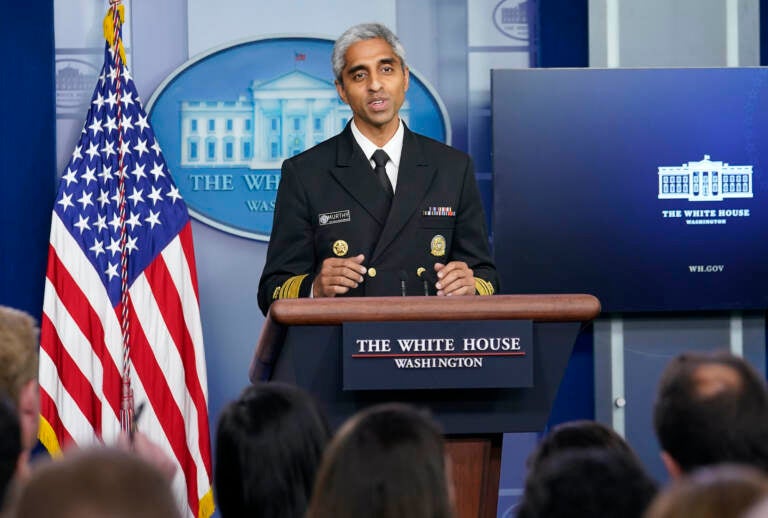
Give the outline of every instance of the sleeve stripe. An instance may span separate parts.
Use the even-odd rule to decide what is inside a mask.
[[[300,288],[303,281],[307,276],[309,274],[303,274],[301,275],[291,277],[285,281],[279,289],[278,293],[276,289],[273,299],[295,298],[299,297]]]
[[[475,287],[478,294],[482,296],[493,295],[495,290],[491,283],[480,278],[475,278]]]

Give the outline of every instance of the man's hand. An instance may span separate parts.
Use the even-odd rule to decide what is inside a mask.
[[[364,280],[363,275],[367,272],[367,268],[361,265],[365,256],[361,254],[351,258],[328,258],[324,260],[318,273],[313,283],[313,297],[334,297],[334,296],[347,293],[350,289],[354,289]]]
[[[438,296],[471,295],[475,295],[475,280],[473,272],[466,263],[459,261],[453,261],[446,264],[436,263],[434,266],[438,279],[436,286]]]

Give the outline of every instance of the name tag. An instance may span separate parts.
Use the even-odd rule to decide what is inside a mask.
[[[326,213],[322,213],[318,215],[318,222],[320,226],[328,225],[333,224],[347,222],[351,221],[350,210],[344,210],[340,211]]]

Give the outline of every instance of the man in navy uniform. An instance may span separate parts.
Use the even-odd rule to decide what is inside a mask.
[[[259,284],[258,303],[265,315],[272,302],[280,298],[354,296],[423,295],[425,282],[437,296],[490,295],[498,291],[498,276],[489,252],[483,211],[469,155],[409,130],[398,116],[410,81],[402,44],[388,28],[378,24],[364,24],[351,27],[335,42],[332,59],[338,94],[354,114],[342,133],[284,162],[265,267]]]

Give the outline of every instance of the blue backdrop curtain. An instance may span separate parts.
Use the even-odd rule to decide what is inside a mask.
[[[44,280],[51,210],[56,188],[55,129],[55,94],[54,13],[53,1],[40,0],[33,2],[1,2],[0,8],[0,126],[0,233],[0,303],[23,309],[39,319],[42,311]]]

